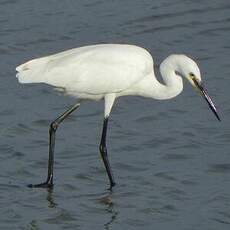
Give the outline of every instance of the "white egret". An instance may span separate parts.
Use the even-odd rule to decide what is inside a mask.
[[[214,104],[201,83],[200,71],[196,63],[190,58],[181,54],[173,54],[166,58],[160,65],[160,72],[165,84],[161,84],[155,77],[153,60],[149,52],[143,48],[132,45],[110,44],[99,44],[72,49],[52,55],[31,60],[17,67],[17,77],[20,83],[46,83],[64,91],[68,95],[78,98],[80,100],[50,124],[49,135],[49,150],[48,173],[47,179],[44,183],[31,185],[31,187],[53,187],[53,174],[55,134],[59,124],[75,110],[80,106],[80,102],[84,99],[100,100],[104,98],[104,121],[100,145],[99,149],[109,178],[111,189],[115,184],[114,178],[110,166],[107,154],[106,143],[106,136],[108,120],[114,102],[117,97],[129,95],[136,95],[161,100],[173,98],[179,94],[183,88],[182,77],[188,80],[194,88],[198,90],[205,99],[219,121],[220,119]]]

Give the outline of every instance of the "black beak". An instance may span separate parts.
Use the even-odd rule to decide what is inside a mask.
[[[209,107],[212,111],[218,120],[221,121],[221,120],[217,112],[217,110],[213,102],[209,96],[207,91],[200,82],[197,81],[197,79],[193,78],[193,81],[198,90],[206,101],[208,103]]]

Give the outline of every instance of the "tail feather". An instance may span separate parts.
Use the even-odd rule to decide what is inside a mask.
[[[39,59],[34,59],[27,62],[16,67],[17,74],[16,75],[17,78],[20,83],[35,83],[44,82],[44,75],[45,67],[47,63],[47,60],[44,58],[37,58]]]

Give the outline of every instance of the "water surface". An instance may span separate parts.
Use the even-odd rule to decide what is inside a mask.
[[[204,230],[229,229],[230,219],[230,183],[229,179],[230,169],[229,143],[230,139],[229,71],[230,4],[228,0],[215,1],[205,0],[199,1],[165,0],[159,1],[143,0],[111,1],[99,0],[77,1],[29,1],[1,0],[0,5],[0,66],[1,70],[0,99],[0,152],[0,229],[22,229],[155,229]],[[110,43],[130,43],[146,47],[152,54],[157,67],[169,53],[185,53],[195,58],[199,63],[203,77],[210,94],[218,106],[222,120],[221,124],[217,121],[203,100],[186,83],[183,93],[175,99],[166,101],[156,101],[135,97],[119,98],[111,116],[108,133],[108,150],[117,185],[111,194],[108,190],[108,181],[98,150],[103,118],[103,103],[87,102],[69,119],[58,129],[55,156],[55,186],[53,191],[26,188],[27,184],[40,182],[45,179],[46,171],[49,122],[76,101],[71,98],[61,96],[45,85],[19,85],[15,77],[15,66],[27,60],[78,46],[103,42]]]

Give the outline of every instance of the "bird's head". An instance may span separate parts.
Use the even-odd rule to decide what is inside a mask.
[[[187,79],[191,84],[195,90],[199,92],[204,99],[205,99],[209,106],[209,107],[212,111],[218,120],[220,121],[220,118],[217,112],[217,110],[212,100],[208,94],[207,90],[205,88],[203,83],[201,79],[201,76],[199,68],[196,62],[189,57],[188,57],[184,55],[175,55],[177,60],[176,63],[174,63],[177,67],[175,72],[181,76]]]

